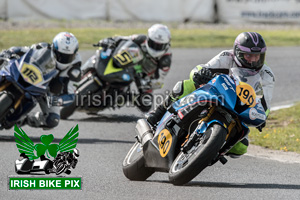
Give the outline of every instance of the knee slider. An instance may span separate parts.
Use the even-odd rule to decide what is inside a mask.
[[[49,113],[49,114],[46,119],[45,121],[47,126],[50,128],[54,128],[55,127],[59,124],[60,116],[58,114],[54,113]]]
[[[178,81],[172,90],[171,94],[170,94],[172,98],[177,98],[183,94],[183,81],[179,81],[179,83]]]

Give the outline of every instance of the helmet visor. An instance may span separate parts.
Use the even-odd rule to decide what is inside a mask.
[[[265,56],[265,52],[261,53],[262,52],[244,52],[240,51],[238,55],[240,61],[242,61],[243,67],[255,70],[260,70],[264,64]]]
[[[63,64],[67,64],[72,62],[74,60],[75,56],[75,54],[65,54],[60,52],[55,49],[54,50],[54,54],[57,61],[58,62]]]
[[[160,43],[156,42],[149,38],[148,39],[148,46],[153,49],[155,50],[162,51],[160,50],[164,50],[168,47],[168,43]]]

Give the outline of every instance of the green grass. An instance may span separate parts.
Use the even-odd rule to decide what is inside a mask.
[[[13,46],[17,46],[30,45],[42,41],[50,43],[55,35],[59,32],[64,31],[73,32],[80,42],[80,49],[91,49],[93,48],[91,44],[95,43],[103,38],[115,35],[128,35],[138,33],[146,34],[148,29],[129,29],[107,28],[48,28],[46,29],[33,29],[11,30],[0,30],[0,49],[4,49]],[[250,30],[240,29],[233,29],[231,28],[222,30],[218,29],[176,29],[171,29],[172,39],[172,47],[194,48],[201,47],[232,47],[235,37],[241,32]],[[300,45],[300,28],[291,30],[251,30],[251,31],[256,31],[262,34],[268,46],[296,46]]]
[[[262,133],[255,129],[256,128],[251,128],[250,136],[249,136],[251,144],[253,144],[276,150],[291,151],[295,152],[300,153],[300,103],[290,108],[279,110],[271,112],[269,117],[267,121],[267,126],[264,128]]]

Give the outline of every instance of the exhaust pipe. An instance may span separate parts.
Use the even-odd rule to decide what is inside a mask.
[[[146,120],[147,119],[139,119],[137,122],[137,124],[135,130],[137,134],[138,140],[143,145],[148,141],[152,139],[153,137],[153,132]]]

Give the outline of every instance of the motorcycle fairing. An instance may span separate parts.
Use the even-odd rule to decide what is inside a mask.
[[[104,56],[101,56],[103,52],[106,52],[102,49],[97,52],[98,55],[96,59],[95,69],[97,74],[100,78],[100,79],[104,81],[112,84],[116,84],[129,85],[134,79],[133,74],[133,70],[130,69],[118,68],[114,66],[113,59],[111,56],[107,57],[106,56],[104,60],[102,57]]]
[[[223,106],[227,109],[234,113],[244,122],[249,125],[257,126],[261,124],[266,120],[266,116],[263,108],[261,104],[257,102],[254,107],[250,108],[242,104],[236,93],[236,86],[234,81],[230,79],[228,75],[219,75],[210,81],[205,85],[194,91],[190,94],[180,99],[173,104],[173,108],[178,114],[180,118],[183,118],[187,110],[192,110],[197,105],[201,106],[207,103]]]
[[[234,109],[236,102],[237,96],[236,98],[235,86],[233,82],[225,75],[219,75],[210,81],[205,85],[199,88],[188,95],[180,99],[173,104],[173,108],[178,112],[179,112],[194,104],[199,104],[203,103],[203,105],[206,103],[210,103],[222,106],[224,106],[229,109]]]
[[[112,84],[116,84],[129,85],[134,79],[133,75],[134,69],[130,68],[123,69],[114,67],[112,58],[110,60],[107,65],[104,73],[102,77],[101,75],[101,79]]]
[[[155,168],[159,171],[165,172],[169,172],[168,171],[174,159],[176,154],[175,153],[178,136],[177,136],[179,129],[179,128],[176,124],[172,123],[172,116],[175,116],[169,112],[166,112],[166,113],[163,118],[160,122],[153,138],[153,139],[144,144],[143,149],[145,160],[145,164],[147,167],[151,167]],[[165,129],[170,133],[171,137],[169,140],[171,140],[170,146],[167,148],[168,141],[168,138],[164,144],[163,144],[161,139],[164,133]],[[162,156],[161,149],[165,147],[167,151],[165,153],[162,158]]]
[[[7,110],[6,112],[3,125],[7,128],[11,126],[17,122],[20,118],[32,110],[36,104],[36,97],[42,96],[47,94],[48,86],[49,83],[52,78],[57,75],[58,71],[56,68],[49,63],[51,58],[47,58],[47,55],[49,55],[49,51],[38,52],[35,56],[34,52],[39,50],[31,49],[19,59],[14,59],[9,61],[7,65],[3,67],[0,71],[0,80],[2,88],[7,92],[9,92],[9,94],[13,100],[13,113],[6,115],[8,112]],[[26,78],[32,78],[32,80],[26,80]],[[34,58],[30,57],[34,54]],[[22,74],[26,76],[23,78]]]
[[[32,81],[27,81],[23,78],[22,73],[22,67],[27,65],[29,64],[24,61],[27,61],[31,58],[27,58],[32,55],[32,51],[31,50],[28,52],[18,60],[12,60],[5,68],[0,71],[0,76],[5,76],[5,79],[8,81],[18,85],[18,86],[31,95],[36,96],[47,93],[47,88],[49,81],[59,72],[55,69],[45,74],[42,74],[42,80],[38,82],[35,86]],[[31,65],[31,67],[35,67],[38,68],[34,65]]]

